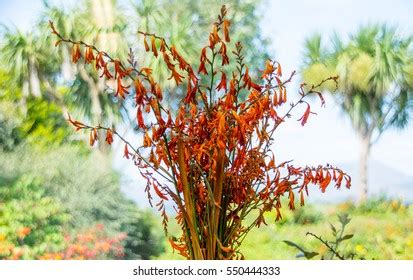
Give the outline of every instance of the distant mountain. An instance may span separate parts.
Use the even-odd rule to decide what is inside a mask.
[[[369,196],[376,196],[385,195],[386,197],[397,198],[401,198],[404,202],[413,203],[413,176],[409,176],[398,170],[380,162],[373,160],[369,162],[368,171]],[[337,165],[352,177],[352,186],[350,190],[344,188],[340,190],[330,189],[323,194],[314,190],[310,193],[310,201],[317,202],[337,202],[350,199],[353,200],[357,199],[359,192],[358,183],[359,177],[358,166],[358,162],[351,162]]]

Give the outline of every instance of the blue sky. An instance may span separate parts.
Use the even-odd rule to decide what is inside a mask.
[[[268,1],[269,6],[263,9],[262,30],[263,34],[271,40],[271,48],[274,58],[282,63],[285,74],[300,67],[302,55],[302,49],[305,38],[317,31],[327,36],[336,31],[343,36],[355,31],[362,24],[380,22],[385,22],[399,26],[401,33],[406,34],[413,34],[413,20],[411,14],[413,10],[413,0],[394,0],[390,1],[382,0],[337,0],[333,1],[313,0],[299,0],[279,1]],[[311,164],[328,163],[337,164],[357,161],[359,152],[358,141],[348,121],[331,98],[326,96],[327,108],[317,108],[318,115],[312,116],[305,127],[301,127],[299,123],[295,121],[302,112],[296,112],[297,116],[290,120],[291,124],[280,128],[274,147],[276,155],[280,161],[294,159],[297,164]],[[400,131],[390,130],[384,133],[380,140],[372,149],[371,158],[400,171],[409,176],[413,176],[413,121],[406,130]],[[20,0],[10,1],[0,0],[0,22],[8,24],[12,23],[23,29],[29,29],[34,22],[42,6],[42,0]],[[66,0],[65,3],[74,3],[74,0]],[[294,88],[290,88],[290,93],[294,93]],[[52,2],[64,2],[56,0]]]

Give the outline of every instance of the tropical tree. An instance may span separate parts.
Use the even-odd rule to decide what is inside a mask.
[[[116,54],[126,52],[122,47],[125,22],[116,8],[116,1],[110,0],[83,0],[78,7],[69,9],[51,5],[46,1],[41,19],[32,31],[26,32],[6,26],[3,27],[0,47],[1,53],[0,58],[5,72],[9,73],[12,78],[8,83],[9,87],[15,89],[12,94],[4,96],[21,106],[25,115],[29,109],[28,99],[42,99],[50,104],[56,104],[61,111],[61,120],[67,117],[71,104],[76,103],[77,112],[96,122],[103,123],[107,121],[112,123],[119,118],[119,107],[124,105],[120,103],[114,104],[111,97],[107,92],[107,87],[113,80],[92,79],[93,69],[80,64],[75,67],[71,64],[70,57],[71,50],[65,47],[57,51],[49,37],[47,20],[53,18],[64,34],[73,38],[84,38],[100,47],[104,47],[109,51]],[[100,150],[107,150],[107,145],[100,143]],[[106,44],[110,41],[110,46]]]
[[[122,43],[125,39],[124,32],[124,22],[118,11],[116,1],[108,0],[84,0],[76,7],[66,10],[61,7],[50,5],[46,2],[42,18],[39,24],[42,34],[47,34],[47,21],[52,18],[66,36],[70,36],[73,38],[84,38],[100,47],[104,47],[110,52],[115,54],[126,53],[122,47]],[[107,92],[108,85],[114,83],[113,79],[94,79],[90,77],[95,73],[95,69],[89,67],[85,67],[85,64],[71,65],[70,54],[71,50],[67,47],[64,47],[57,52],[54,47],[54,42],[51,41],[49,36],[45,36],[48,41],[48,52],[57,58],[61,70],[60,74],[64,78],[64,82],[69,88],[68,94],[65,97],[65,104],[71,104],[75,103],[80,105],[77,111],[91,120],[101,123],[110,122],[112,123],[120,118],[119,107],[123,107],[122,103],[113,104],[110,96]],[[107,151],[108,146],[101,142],[99,145],[101,151]],[[111,45],[107,45],[109,41]]]
[[[20,97],[23,103],[31,96],[39,98],[43,95],[52,98],[57,96],[50,96],[51,92],[42,91],[42,86],[44,82],[52,77],[55,70],[54,61],[51,60],[46,51],[46,38],[34,32],[24,32],[16,28],[11,28],[3,25],[2,36],[2,40],[0,45],[1,57],[1,61],[5,71],[13,78],[8,81],[12,87],[16,87],[23,90]]]
[[[358,136],[360,143],[360,152],[359,167],[360,177],[359,181],[360,193],[359,200],[362,201],[366,199],[368,191],[367,165],[371,147],[388,128],[404,128],[407,124],[412,112],[413,66],[412,43],[412,37],[401,37],[396,29],[385,25],[377,25],[362,26],[347,42],[335,35],[330,45],[324,45],[320,35],[315,35],[306,41],[304,61],[302,72],[304,81],[310,84],[317,84],[325,77],[335,74],[339,75],[338,91],[333,94],[336,100],[350,120],[352,125]],[[326,83],[323,89],[332,93],[335,85]]]
[[[4,125],[1,130],[2,134],[1,147],[10,149],[24,138],[29,142],[35,142],[41,145],[59,144],[66,140],[63,136],[69,130],[63,117],[67,110],[63,98],[62,91],[56,85],[57,60],[48,54],[47,47],[47,40],[37,32],[23,32],[17,29],[4,26],[0,48],[0,59],[2,66],[0,73],[0,121]]]

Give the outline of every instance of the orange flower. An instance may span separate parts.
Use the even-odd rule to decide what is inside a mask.
[[[168,200],[168,197],[164,194],[161,192],[156,183],[153,183],[153,187],[156,193],[160,198],[164,200]]]
[[[207,47],[204,47],[201,52],[200,60],[201,62],[204,61],[208,61],[206,53]]]
[[[17,236],[21,239],[25,238],[29,233],[30,235],[31,229],[32,228],[26,227],[21,227],[23,228],[19,228],[17,231]]]
[[[144,43],[145,51],[147,52],[151,51],[150,50],[149,46],[146,40],[146,35],[144,38]]]
[[[85,63],[87,63],[87,64],[92,62],[95,58],[93,53],[93,49],[91,47],[87,47],[85,53]]]
[[[227,91],[227,88],[226,75],[222,70],[221,73],[222,71],[221,80],[220,82],[216,88],[219,92],[219,90],[224,89],[224,91]]]
[[[148,131],[146,131],[144,135],[143,147],[150,147],[152,145],[152,141],[150,137],[149,136]]]
[[[229,31],[230,21],[226,19],[223,22],[223,29],[224,37],[226,42],[230,42]]]
[[[137,105],[142,105],[144,102],[145,95],[146,93],[146,89],[143,85],[141,81],[139,79],[135,79],[134,83],[135,93],[135,101]]]
[[[259,92],[262,90],[262,87],[259,85],[255,83],[250,80],[249,87],[254,89]]]
[[[115,74],[115,80],[118,77],[122,79],[123,78],[127,76],[129,71],[125,71],[123,67],[121,62],[119,60],[115,60],[114,62]]]
[[[103,66],[103,71],[100,77],[101,79],[104,76],[108,79],[114,78],[113,77],[107,67],[107,62],[106,64],[101,66]]]
[[[262,78],[266,78],[267,77],[274,72],[274,68],[273,64],[271,60],[267,60],[265,64],[265,70],[263,71]]]
[[[125,142],[124,151],[124,157],[128,159],[129,159],[129,156],[130,154],[128,150],[128,146]]]
[[[187,69],[189,65],[184,59],[176,50],[174,46],[172,46],[170,51],[174,59],[178,61],[179,65],[179,68],[182,70]]]
[[[196,102],[195,97],[198,87],[198,85],[192,86],[192,85],[191,81],[188,81],[187,92],[186,96],[185,97],[184,102],[187,104],[194,103]]]
[[[95,142],[96,142],[98,138],[97,130],[98,129],[94,128],[90,131],[89,142],[90,146],[93,146]]]
[[[198,71],[199,74],[203,74],[207,75],[208,73],[205,66],[205,61],[201,61]]]
[[[163,52],[163,58],[166,65],[167,65],[168,69],[172,71],[173,70],[175,66],[170,60],[169,55],[165,52]]]
[[[159,51],[160,49],[161,52],[165,52],[166,50],[165,44],[165,40],[163,39],[161,39],[161,43]]]
[[[226,46],[224,42],[221,42],[221,46],[219,51],[222,57],[222,66],[229,64],[229,59],[227,55],[227,53]]]
[[[330,173],[327,171],[326,170],[326,174],[325,178],[323,178],[319,186],[322,192],[324,193],[327,187],[330,183],[332,178]]]
[[[117,89],[115,95],[115,97],[119,95],[124,99],[125,99],[125,94],[127,94],[129,93],[127,89],[128,88],[131,86],[123,86],[122,84],[122,80],[120,76],[117,79]]]
[[[210,33],[209,40],[209,46],[212,50],[214,48],[216,44],[220,41],[220,38],[218,34],[218,29],[216,23],[215,25],[214,23],[212,32]]]
[[[244,85],[242,86],[247,87],[248,87],[249,90],[250,88],[250,83],[251,79],[249,75],[249,70],[247,66],[246,69],[243,75],[242,81],[243,79]]]
[[[161,88],[159,84],[156,84],[154,95],[156,96],[159,102],[161,102],[163,98],[163,96]]]
[[[282,75],[282,69],[280,63],[277,62],[278,66],[277,67],[277,74],[280,78]]]
[[[99,52],[96,56],[95,65],[95,67],[98,71],[98,69],[102,69],[101,68],[106,66],[106,63],[103,58],[103,52]]]
[[[148,76],[150,76],[152,73],[152,69],[147,67],[142,67],[140,71],[144,73]]]
[[[111,145],[113,142],[113,133],[111,129],[107,129],[105,141],[107,142],[107,144]]]
[[[152,149],[149,156],[149,162],[153,163],[154,168],[157,169],[159,166],[159,162],[154,153],[153,149]]]
[[[178,86],[181,82],[182,84],[182,78],[184,78],[183,76],[178,73],[174,68],[172,71],[172,72],[171,76],[167,79],[169,80],[173,78],[174,78],[175,81]]]
[[[82,123],[78,121],[72,119],[70,115],[68,115],[68,122],[72,124],[72,125],[76,127],[76,131],[78,131],[78,130],[86,128],[86,127],[87,126]]]
[[[141,128],[146,128],[143,118],[142,113],[140,105],[137,110],[137,118],[138,126]]]
[[[80,45],[78,44],[74,44],[72,48],[72,61],[73,63],[77,63],[77,62],[81,57],[80,49]]]
[[[311,113],[313,113],[310,110],[310,106],[307,102],[307,108],[306,110],[300,119],[297,120],[300,121],[301,121],[301,125],[304,126],[306,123],[310,114]]]
[[[155,42],[155,37],[153,36],[152,35],[150,39],[151,41],[151,45],[152,51],[155,57],[159,56],[158,55],[158,54]]]

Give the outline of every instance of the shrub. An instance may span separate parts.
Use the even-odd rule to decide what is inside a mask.
[[[326,250],[323,250],[324,252],[309,251],[302,246],[298,245],[294,242],[285,240],[284,242],[288,245],[295,248],[301,252],[295,257],[300,258],[312,259],[318,255],[322,260],[329,259],[337,259],[341,260],[352,259],[357,255],[351,251],[346,253],[342,252],[340,247],[342,243],[353,238],[353,234],[348,234],[346,231],[346,227],[351,220],[347,214],[341,214],[343,215],[338,215],[338,219],[341,227],[335,228],[337,227],[330,223],[330,227],[333,238],[332,240],[329,240],[324,237],[311,232],[307,232],[306,236],[310,236],[316,239]]]
[[[48,260],[82,260],[87,259],[91,260],[102,259],[120,259],[124,257],[124,250],[122,242],[125,238],[127,234],[119,234],[113,237],[108,236],[104,229],[104,225],[98,223],[97,225],[82,232],[77,234],[75,237],[67,236],[65,237],[66,245],[63,251],[57,252],[47,253],[39,257],[39,259]]]
[[[47,196],[38,181],[32,177],[28,176],[22,176],[5,185],[4,181],[0,181],[0,196],[2,200],[0,203],[0,259],[35,259],[42,255],[48,251],[61,250],[64,246],[64,238],[63,229],[70,217],[68,214],[54,198]]]
[[[323,218],[323,214],[319,211],[316,210],[314,206],[310,205],[309,205],[305,207],[306,208],[301,207],[296,210],[293,215],[292,220],[295,224],[305,225],[308,224],[312,224],[320,222]]]
[[[158,255],[163,249],[159,232],[153,223],[153,214],[141,211],[133,202],[125,198],[121,192],[119,186],[118,175],[112,171],[108,158],[95,153],[85,152],[82,148],[74,146],[65,146],[46,150],[37,151],[35,146],[16,146],[13,152],[0,152],[0,168],[2,172],[0,176],[0,182],[4,190],[8,190],[10,186],[18,187],[20,191],[14,191],[15,199],[25,199],[21,203],[26,203],[27,205],[20,214],[28,219],[34,214],[29,206],[37,205],[32,209],[42,211],[50,211],[42,201],[48,201],[58,209],[64,209],[68,215],[62,226],[65,225],[66,229],[65,234],[75,235],[79,232],[90,229],[91,225],[98,223],[103,224],[107,233],[111,236],[116,236],[122,233],[127,233],[126,237],[122,239],[126,258],[147,258]],[[34,187],[30,184],[20,183],[27,176],[35,183]],[[10,199],[2,192],[2,200],[9,201]],[[79,173],[79,169],[88,171]],[[134,244],[131,239],[135,240],[138,245]]]

